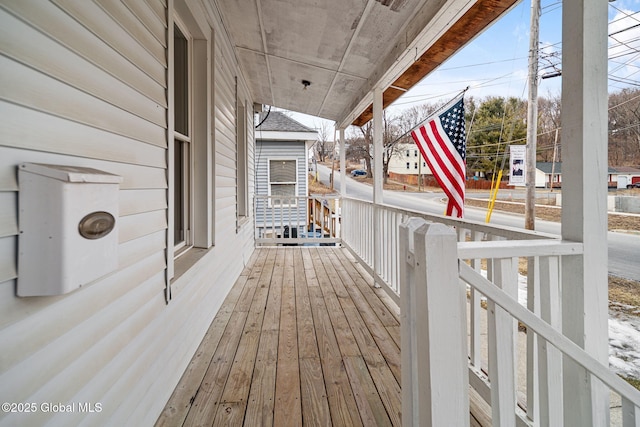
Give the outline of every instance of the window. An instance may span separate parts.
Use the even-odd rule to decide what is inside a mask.
[[[418,162],[414,162],[414,169],[418,169]]]
[[[409,157],[410,157],[410,150],[406,150],[406,156]]]
[[[270,206],[296,206],[297,186],[297,160],[293,159],[273,159],[269,161],[269,188]]]
[[[237,138],[236,163],[236,193],[237,197],[236,208],[236,226],[238,227],[242,219],[249,216],[248,190],[247,185],[248,180],[247,173],[247,125],[246,127],[247,120],[245,103],[238,99],[237,102],[237,113],[236,134]]]
[[[410,169],[410,162],[406,162],[406,169]]]
[[[418,155],[418,150],[414,150],[414,157],[417,157]]]
[[[192,245],[191,226],[192,210],[191,206],[192,172],[191,125],[191,114],[190,41],[178,25],[174,25],[174,77],[173,81],[174,101],[174,134],[173,157],[173,201],[174,255],[178,256],[183,253]]]

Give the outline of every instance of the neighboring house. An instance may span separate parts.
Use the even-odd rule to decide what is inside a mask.
[[[536,162],[536,187],[541,188],[550,188],[552,182],[554,188],[560,188],[562,185],[562,162]],[[614,187],[618,184],[616,184],[617,173],[616,169],[609,167],[608,170],[608,187]]]
[[[635,168],[626,166],[615,167],[616,174],[617,188],[624,189],[629,185],[634,184],[640,181],[640,169]]]
[[[308,191],[308,170],[310,148],[317,139],[317,131],[303,125],[281,112],[263,112],[258,119],[259,126],[255,129],[256,137],[255,159],[256,173],[256,181],[255,185],[257,198],[256,215],[257,236],[262,238],[264,229],[273,229],[274,224],[281,234],[283,227],[298,228],[305,223],[307,214],[306,198]]]
[[[424,175],[431,174],[429,169],[415,144],[398,144],[393,155],[389,161],[388,170],[389,174],[408,175],[416,175],[420,174]]]
[[[561,172],[562,162],[536,162],[535,187],[540,188],[551,187],[551,183],[553,183],[553,187],[561,187]]]

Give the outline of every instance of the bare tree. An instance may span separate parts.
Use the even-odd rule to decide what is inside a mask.
[[[358,128],[359,132],[354,132],[355,128],[350,128],[350,134],[346,139],[346,149],[345,156],[351,161],[357,162],[364,160],[368,176],[371,177],[372,151],[370,127],[368,131],[366,128],[368,124],[362,128]]]
[[[633,89],[627,88],[610,95],[609,100],[609,163],[615,166],[636,166],[640,165],[640,89]]]
[[[560,115],[561,111],[561,96],[558,94],[550,94],[546,97],[538,97],[538,118],[537,155],[538,160],[547,162],[556,161],[560,161],[561,157],[560,129],[561,123]],[[556,152],[554,160],[554,151]]]
[[[327,121],[322,121],[319,127],[317,125],[316,127],[318,131],[318,137],[317,141],[315,145],[315,152],[317,157],[319,161],[324,162],[327,157],[333,156],[334,149],[335,143],[329,140],[331,130],[330,129],[330,125]]]

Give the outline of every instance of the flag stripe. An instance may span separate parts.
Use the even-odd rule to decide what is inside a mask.
[[[431,122],[432,138],[428,139],[427,143],[432,153],[437,153],[436,158],[449,182],[454,188],[457,201],[462,202],[461,194],[464,194],[464,181],[460,179],[464,174],[463,169],[454,157],[453,153],[448,149],[447,144],[440,136],[435,122]]]
[[[458,98],[444,113],[429,118],[419,127],[411,133],[415,142],[437,181],[447,195],[448,199],[446,214],[462,217],[464,206],[466,169],[465,158],[464,108],[462,98]]]
[[[460,211],[463,204],[463,200],[460,195],[461,189],[460,185],[451,173],[449,167],[451,166],[450,162],[445,162],[442,155],[434,144],[432,144],[425,128],[420,128],[422,142],[420,149],[436,179],[447,195],[450,201]],[[426,150],[422,148],[423,143]],[[448,210],[450,213],[451,206]]]

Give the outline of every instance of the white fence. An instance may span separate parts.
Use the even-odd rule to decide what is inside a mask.
[[[255,237],[257,245],[334,245],[341,242],[340,235],[340,197],[335,195],[328,196],[291,197],[281,196],[255,196]]]
[[[380,285],[399,303],[400,286],[399,257],[400,252],[398,231],[401,223],[412,217],[418,217],[429,221],[441,223],[455,228],[460,240],[470,239],[475,240],[507,239],[511,240],[540,239],[550,239],[554,237],[543,233],[527,231],[509,227],[499,227],[479,222],[466,221],[444,216],[423,213],[385,205],[375,205],[371,202],[350,198],[342,198],[342,241],[358,259],[359,258],[375,279],[376,283]]]
[[[451,423],[452,414],[469,412],[468,384],[490,408],[492,424],[504,426],[545,426],[570,425],[575,408],[565,409],[562,371],[575,362],[587,370],[593,390],[604,385],[621,398],[622,406],[611,414],[612,425],[640,426],[640,393],[560,333],[561,323],[561,258],[582,255],[582,244],[560,241],[552,235],[426,214],[344,197],[342,201],[342,242],[362,263],[376,280],[400,305],[403,325],[403,368],[403,391],[403,419],[407,425],[468,425],[469,420]],[[422,227],[421,245],[426,245],[427,228],[425,221],[446,225],[446,238],[433,236],[437,241],[427,255],[424,247],[418,260],[416,229]],[[526,302],[519,303],[518,270],[526,270]],[[417,216],[411,231],[400,225]],[[526,330],[526,336],[518,331],[518,327]]]
[[[401,225],[401,289],[403,328],[403,419],[407,425],[439,426],[454,413],[465,413],[468,409],[469,384],[491,408],[491,421],[493,426],[549,426],[572,425],[572,413],[582,409],[564,406],[563,369],[574,363],[583,367],[589,374],[589,383],[592,391],[605,385],[622,400],[620,422],[624,427],[640,426],[640,393],[559,332],[561,322],[560,297],[560,275],[561,257],[582,255],[582,244],[545,239],[478,241],[461,242],[453,229],[415,218]],[[518,261],[524,258],[530,260],[528,268],[533,270],[534,285],[527,284],[527,308],[518,301]],[[472,299],[467,321],[467,285],[486,301],[486,311],[480,308],[480,298]],[[526,351],[518,350],[518,323],[527,330]],[[518,357],[526,357],[526,378],[518,378]],[[480,336],[486,334],[486,352],[480,346]],[[487,277],[481,274],[480,262],[486,265]],[[454,425],[469,425],[469,419],[461,419]],[[486,312],[486,322],[481,322],[481,310]],[[469,345],[469,358],[458,356],[466,353]],[[524,395],[518,392],[523,387]]]

